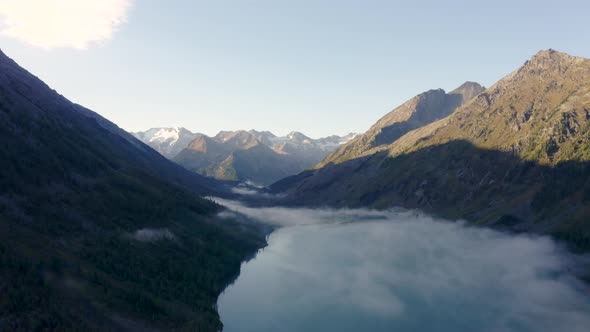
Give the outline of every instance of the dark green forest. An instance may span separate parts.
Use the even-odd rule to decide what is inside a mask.
[[[72,104],[2,55],[0,61],[0,292],[0,331],[70,331],[145,330],[156,329],[202,331],[217,331],[222,327],[215,306],[219,293],[238,275],[241,263],[265,245],[265,233],[252,222],[223,219],[217,216],[222,207],[194,193],[207,189],[182,185],[172,180],[170,174],[191,178],[153,151],[108,129],[95,118],[81,112],[77,105]]]

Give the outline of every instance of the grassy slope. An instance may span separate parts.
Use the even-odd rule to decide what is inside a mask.
[[[579,161],[589,160],[590,154],[587,143],[590,125],[590,59],[576,57],[550,50],[539,53],[518,70],[501,80],[481,94],[476,99],[447,118],[418,130],[403,137],[387,148],[392,156],[418,150],[425,147],[459,139],[465,139],[482,148],[493,149],[509,152],[523,159],[546,165],[555,165],[560,162],[572,160]]]

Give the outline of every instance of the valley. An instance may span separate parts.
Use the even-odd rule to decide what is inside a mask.
[[[216,331],[383,331],[398,330],[541,331],[585,331],[590,324],[588,288],[590,274],[590,60],[551,50],[538,52],[522,66],[487,88],[469,80],[448,93],[438,88],[416,95],[381,118],[366,133],[313,139],[295,131],[281,138],[267,131],[223,131],[213,137],[180,128],[157,128],[131,134],[98,114],[65,98],[0,52],[0,277],[0,331],[55,331],[80,330],[152,331],[167,330]]]

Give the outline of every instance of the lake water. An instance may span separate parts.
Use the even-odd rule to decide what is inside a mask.
[[[505,234],[482,228],[465,227],[461,223],[436,220],[419,213],[404,211],[376,212],[360,210],[321,210],[274,208],[251,209],[234,202],[221,201],[233,210],[264,222],[283,226],[270,235],[267,247],[252,260],[243,264],[240,276],[219,298],[218,309],[226,332],[335,331],[491,331],[590,331],[590,302],[587,292],[565,271],[571,259],[548,238]]]

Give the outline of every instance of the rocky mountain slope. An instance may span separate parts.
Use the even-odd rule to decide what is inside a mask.
[[[285,177],[298,173],[322,160],[327,154],[353,138],[355,134],[351,134],[341,137],[336,135],[318,139],[312,139],[298,132],[293,132],[283,137],[279,137],[267,131],[260,132],[255,130],[241,131],[223,131],[212,137],[197,133],[194,139],[173,160],[188,169],[203,175],[219,179],[230,180],[250,181],[259,184],[266,185]]]
[[[195,194],[216,193],[218,183],[190,172],[173,163],[96,113],[70,102],[0,52],[0,208],[0,331],[110,331],[174,329],[217,331],[222,327],[214,307],[218,295],[239,271],[241,262],[264,244],[264,236],[251,224],[218,218],[221,207]]]
[[[550,234],[565,239],[578,248],[590,251],[590,72],[590,60],[572,56],[548,49],[537,54],[520,68],[481,93],[447,117],[409,132],[389,144],[374,146],[362,152],[359,157],[334,160],[333,155],[320,164],[326,167],[304,172],[274,184],[272,190],[288,194],[285,202],[293,204],[387,207],[398,206],[423,209],[450,218],[463,218],[479,223]]]
[[[373,148],[390,144],[410,131],[446,117],[462,105],[467,103],[484,90],[482,86],[474,82],[466,82],[448,94],[442,89],[431,90],[417,95],[381,118],[365,133],[352,140],[332,153],[315,167],[322,167],[330,163],[337,163],[356,158],[363,155]]]

